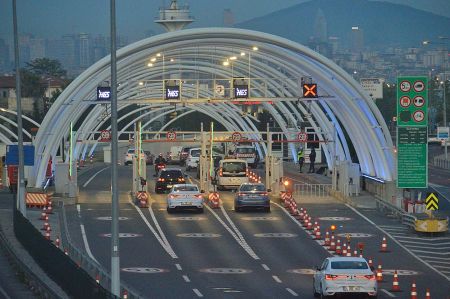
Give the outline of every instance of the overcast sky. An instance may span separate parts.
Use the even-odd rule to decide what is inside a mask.
[[[97,34],[109,35],[109,0],[17,0],[18,20],[18,25],[20,33],[30,33],[39,37],[59,37],[63,34],[83,32]],[[234,14],[237,23],[306,1],[307,0],[183,0],[178,4],[189,4],[192,14],[197,21],[188,27],[200,27],[223,26],[223,9],[230,8]],[[158,13],[158,9],[164,4],[169,6],[170,0],[116,0],[117,12],[117,30],[120,35],[128,36],[131,41],[142,39],[150,29],[155,33],[163,33],[162,28],[153,22]],[[390,2],[408,5],[450,17],[450,0],[386,0]],[[0,0],[0,38],[6,39],[8,42],[12,41],[12,0]]]

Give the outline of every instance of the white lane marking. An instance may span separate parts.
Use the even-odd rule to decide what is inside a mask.
[[[418,247],[422,249],[429,249],[433,250],[435,249],[442,250],[446,249],[444,250],[450,249],[450,247],[443,247],[435,246],[429,247],[431,246],[415,245],[407,245],[410,247]]]
[[[179,264],[175,264],[175,265],[177,269],[177,270],[181,271],[182,269],[181,265]]]
[[[397,297],[395,295],[384,289],[380,289],[380,291],[386,294],[390,297],[392,298]]]
[[[177,259],[178,257],[173,250],[169,244],[164,243],[164,242],[155,230],[151,225],[140,209],[130,201],[129,201],[132,206],[135,207],[136,210],[140,215],[144,222],[153,234],[163,248],[172,258]]]
[[[407,239],[421,240],[432,241],[439,241],[443,240],[446,241],[450,241],[450,238],[446,237],[429,238],[415,237],[400,237],[398,238]]]
[[[81,208],[79,204],[77,204],[77,207],[78,217],[81,218]]]
[[[151,204],[148,209],[151,215],[153,221],[161,237],[167,246],[170,247],[170,245],[168,241],[159,224],[156,218],[152,209]]]
[[[449,258],[437,257],[425,255],[426,256],[419,255],[418,256],[423,258],[426,259],[430,259],[429,263],[430,262],[434,262],[436,261],[431,261],[435,259],[440,260],[449,261]]]
[[[223,207],[223,202],[221,202],[220,208],[223,214],[230,225],[236,233],[238,237],[242,240],[244,240],[244,238],[243,236],[234,223],[231,219],[226,211]]]
[[[214,215],[214,216],[222,225],[232,236],[238,243],[253,259],[258,260],[260,259],[256,254],[250,247],[244,239],[239,238],[233,230],[218,216],[218,214],[207,205],[204,206]]]
[[[371,224],[376,228],[385,234],[398,245],[418,260],[422,262],[422,263],[426,265],[434,271],[445,278],[446,279],[450,281],[450,277],[448,277],[445,275],[440,271],[422,259],[412,251],[402,244],[397,240],[389,233],[378,226],[375,223],[348,204],[345,204],[346,206],[364,219]]]
[[[4,289],[0,286],[0,294],[6,299],[11,299]]]
[[[432,252],[428,250],[421,250],[411,249],[412,252],[417,253],[424,253],[432,255],[447,255],[450,253],[446,252]]]
[[[273,275],[272,278],[278,283],[282,283],[282,282],[279,278],[278,276]]]
[[[182,276],[185,281],[186,282],[190,282],[190,280],[188,276],[186,275],[182,275]]]
[[[440,198],[444,198],[445,199],[450,203],[450,199],[445,196],[441,190],[436,189],[436,187],[445,188],[447,187],[445,186],[440,185],[436,184],[430,183],[428,184],[432,187],[439,193],[440,197]]]
[[[98,174],[110,167],[111,166],[108,166],[104,168],[95,173],[94,175],[87,180],[85,184],[83,184],[83,188],[87,186]]]
[[[286,209],[277,203],[271,201],[271,203],[280,208],[287,216],[307,234],[312,235],[312,233],[311,233],[304,228],[300,222],[291,215],[290,214]],[[327,251],[332,257],[334,254],[335,253],[328,250],[323,245],[323,240],[313,240],[322,248],[326,251]]]
[[[291,289],[290,288],[286,288],[287,291],[291,294],[296,297],[298,297],[298,294]]]
[[[261,264],[261,265],[266,271],[270,271],[270,268],[265,264]]]
[[[89,257],[93,260],[98,264],[100,263],[95,259],[95,258],[92,253],[89,246],[86,234],[85,229],[83,224],[80,224],[81,231],[82,235],[82,237],[85,247],[85,249]]]
[[[203,297],[203,294],[197,289],[193,289],[194,293],[199,297]]]

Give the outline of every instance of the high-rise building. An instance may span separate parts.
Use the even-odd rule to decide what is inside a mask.
[[[357,26],[353,26],[351,29],[351,39],[350,37],[351,45],[350,50],[354,53],[359,53],[363,51],[364,49],[364,34],[363,29],[362,29]]]
[[[194,21],[194,18],[189,15],[190,11],[187,5],[182,7],[178,6],[177,2],[176,0],[172,0],[169,8],[164,7],[160,8],[159,13],[159,19],[155,20],[155,22],[161,25],[169,32],[183,29],[186,26]]]
[[[224,9],[223,16],[223,26],[228,27],[232,27],[234,25],[235,21],[234,15],[231,9],[227,8],[229,9]]]
[[[91,39],[90,35],[85,33],[80,33],[77,39],[78,51],[79,59],[78,57],[79,64],[78,66],[82,69],[84,69],[88,67],[92,64],[93,60],[92,58],[93,54],[92,40]]]
[[[322,9],[319,8],[316,15],[314,26],[314,38],[316,42],[323,43],[327,43],[328,39],[327,32],[327,22],[324,14],[322,10]]]
[[[29,41],[29,60],[32,61],[39,58],[43,58],[46,57],[46,40],[42,38],[31,38]]]

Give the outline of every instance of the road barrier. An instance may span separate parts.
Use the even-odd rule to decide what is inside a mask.
[[[305,183],[301,184],[295,184],[294,187],[294,195],[302,197],[313,197],[324,198],[330,196],[330,192],[332,188],[332,184],[312,184]]]
[[[220,196],[218,192],[210,192],[208,196],[208,204],[209,204],[211,208],[219,208],[220,206]]]
[[[138,204],[140,208],[147,208],[148,206],[148,195],[146,191],[138,191],[135,196],[136,198],[137,204]]]
[[[432,164],[437,167],[445,169],[450,169],[450,159],[445,159],[445,155],[439,155],[441,156],[434,157],[432,161]]]

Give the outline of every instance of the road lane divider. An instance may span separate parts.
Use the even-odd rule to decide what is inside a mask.
[[[279,278],[278,276],[273,275],[272,278],[278,283],[282,283],[282,282]]]
[[[165,235],[160,226],[159,223],[156,218],[153,211],[152,207],[151,203],[148,209],[152,219],[155,225],[157,230],[158,230],[160,236],[165,243],[170,249],[171,247],[169,243],[168,240]]]
[[[108,166],[100,170],[90,177],[85,183],[84,185],[83,183],[83,188],[84,188],[99,174],[103,171],[109,168],[111,166]]]
[[[181,271],[182,269],[181,265],[179,264],[175,264],[175,265],[177,269],[177,270]]]
[[[197,297],[201,297],[199,298],[203,297],[203,295],[198,289],[192,289],[193,291],[197,296]]]
[[[265,264],[261,264],[261,266],[262,266],[264,270],[269,271],[270,271],[270,268]]]
[[[147,219],[139,207],[135,206],[129,199],[130,204],[134,207],[141,217],[144,222],[153,234],[157,240],[163,248],[173,259],[177,259],[178,257],[175,253],[169,243],[166,244],[153,227]]]
[[[256,260],[260,260],[260,259],[253,250],[248,244],[243,237],[241,238],[226,224],[214,210],[207,205],[205,205],[205,206],[222,225],[231,235],[237,242],[252,258]]]
[[[286,288],[287,291],[292,295],[296,297],[300,296],[296,293],[296,292],[289,288]]]
[[[186,275],[182,275],[183,278],[185,282],[191,282],[188,276]]]
[[[100,264],[93,255],[90,249],[90,247],[87,238],[85,228],[83,224],[80,224],[81,234],[82,232],[82,237],[85,248],[86,251],[89,257],[98,264],[100,265]]]

